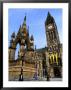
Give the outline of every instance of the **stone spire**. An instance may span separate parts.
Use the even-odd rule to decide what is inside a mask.
[[[26,25],[26,17],[25,15],[23,25]]]
[[[11,36],[13,38],[15,38],[15,32],[13,32]]]
[[[32,34],[30,39],[33,41],[34,41],[34,38]]]
[[[46,17],[45,25],[47,25],[51,23],[54,23],[54,19],[48,11],[47,19]]]

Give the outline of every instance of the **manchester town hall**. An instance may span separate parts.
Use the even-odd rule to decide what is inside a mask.
[[[40,49],[36,49],[36,47],[34,45],[34,36],[32,35],[30,36],[29,34],[29,30],[26,24],[26,17],[25,15],[24,20],[22,26],[21,24],[18,31],[16,35],[15,36],[15,32],[12,33],[10,43],[8,50],[9,56],[8,55],[9,61],[8,59],[9,63],[9,69],[8,67],[9,73],[9,80],[12,81],[37,81],[35,80],[40,81],[49,81],[53,78],[62,78],[62,44],[60,43],[59,36],[57,28],[57,26],[53,17],[48,11],[47,19],[46,17],[45,24],[45,30],[46,34],[45,32],[46,37],[47,47],[42,48]],[[15,59],[15,55],[18,43],[20,45],[19,52],[18,50],[18,55],[17,59]]]

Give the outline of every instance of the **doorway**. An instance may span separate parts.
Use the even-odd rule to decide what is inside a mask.
[[[60,79],[61,75],[60,68],[58,67],[54,67],[54,75],[55,77],[59,77]]]

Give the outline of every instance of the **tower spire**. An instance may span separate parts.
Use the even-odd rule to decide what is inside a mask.
[[[48,25],[50,23],[54,23],[54,19],[51,15],[49,11],[48,12],[47,17],[45,23],[45,25]]]
[[[29,25],[27,31],[28,37],[29,35]]]
[[[26,21],[26,16],[25,14],[24,21]]]
[[[36,44],[35,46],[35,51],[36,49]]]
[[[34,38],[32,34],[30,39],[33,41],[34,41]]]
[[[48,17],[51,17],[51,15],[49,11],[48,12]]]
[[[26,25],[26,15],[25,15],[23,23],[23,25]]]

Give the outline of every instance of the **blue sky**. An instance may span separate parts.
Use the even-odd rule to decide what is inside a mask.
[[[17,33],[19,29],[20,25],[22,25],[24,18],[25,14],[26,16],[26,22],[28,27],[29,25],[29,30],[30,36],[33,35],[34,37],[34,43],[36,46],[36,48],[42,48],[46,46],[47,46],[46,38],[45,29],[45,21],[49,10],[50,13],[54,18],[57,25],[59,35],[61,43],[62,43],[62,9],[33,9],[35,8],[31,9],[29,8],[27,9],[9,9],[8,12],[8,30],[9,28],[8,33],[8,39],[10,42],[12,32],[15,32],[17,35]]]

